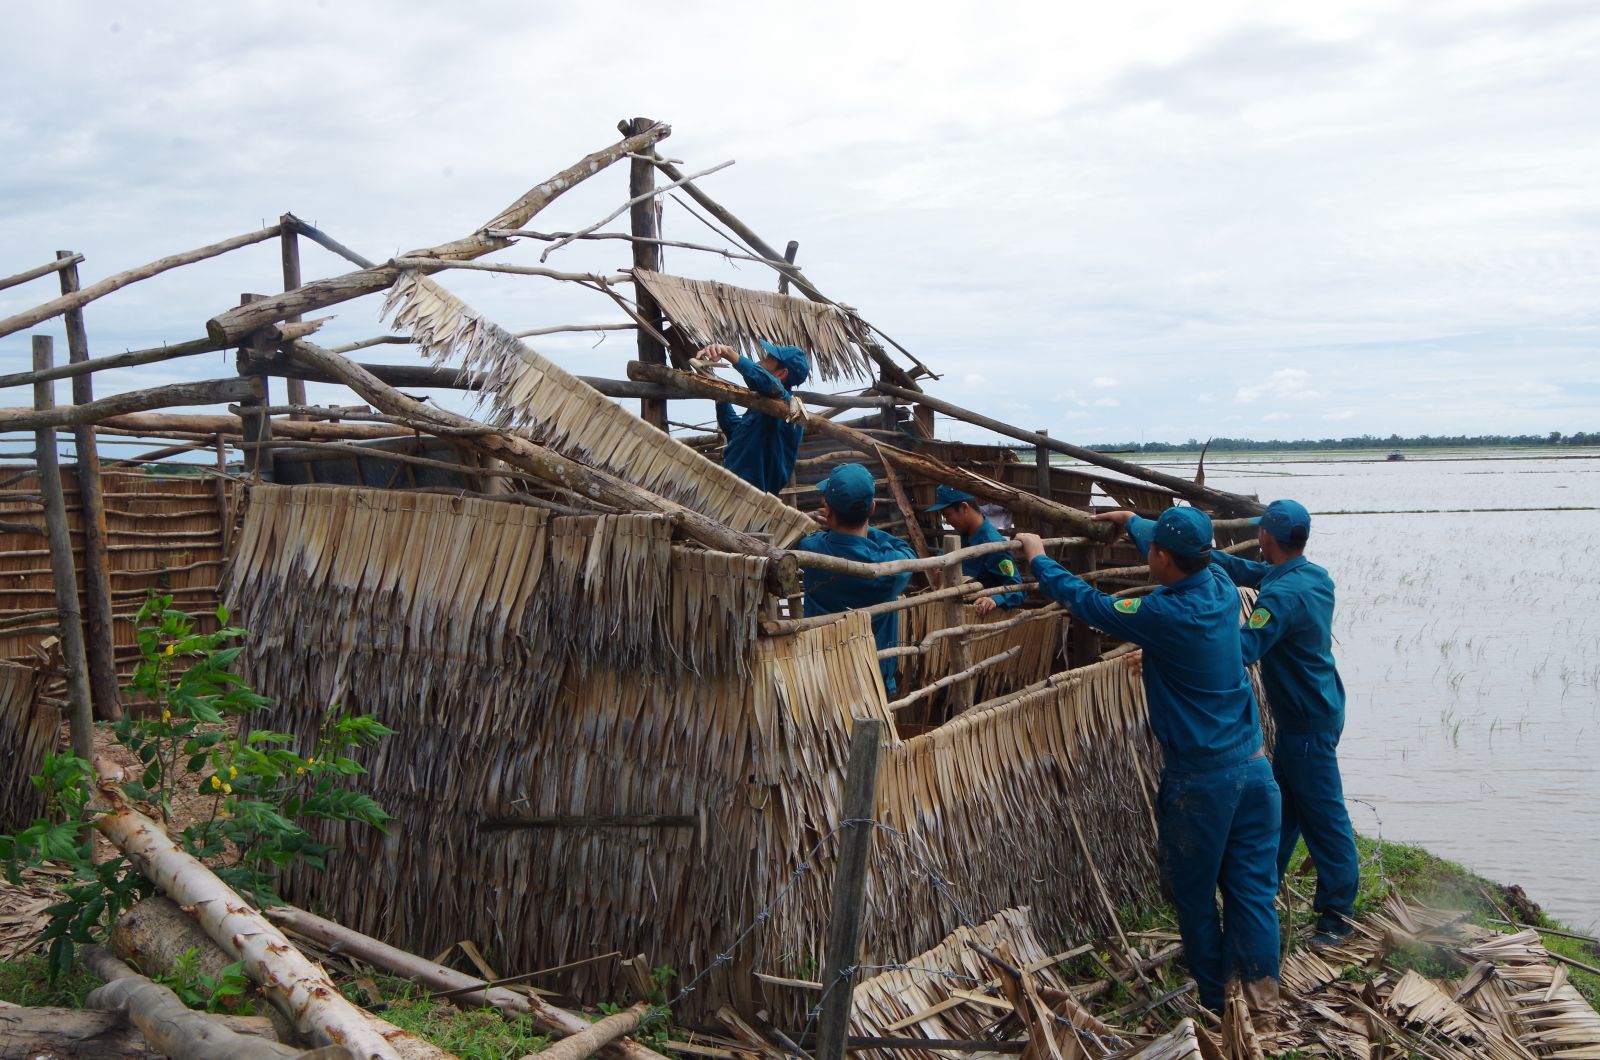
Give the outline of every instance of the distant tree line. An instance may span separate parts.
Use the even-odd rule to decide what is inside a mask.
[[[1336,439],[1258,440],[1243,438],[1216,437],[1210,441],[1211,451],[1315,451],[1535,446],[1600,446],[1600,431],[1566,434],[1553,430],[1547,434],[1422,436],[1403,437],[1395,434],[1386,437],[1367,434]],[[1148,453],[1185,452],[1198,451],[1205,442],[1191,437],[1185,442],[1130,442],[1092,446],[1103,451],[1132,451]]]

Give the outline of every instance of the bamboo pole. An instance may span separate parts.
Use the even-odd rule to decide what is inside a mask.
[[[0,389],[63,378],[72,378],[96,372],[163,361],[198,354],[218,351],[224,347],[206,338],[169,346],[165,346],[90,359],[86,361],[55,366],[47,372],[23,372],[0,376]]]
[[[951,674],[888,704],[889,711],[896,711],[910,706],[940,690],[971,679],[982,672],[1014,657],[1022,650],[1022,645],[1017,645],[1005,651],[986,658],[956,673]]]
[[[801,568],[822,570],[869,579],[895,574],[949,568],[970,559],[1001,552],[1020,552],[1022,547],[1019,542],[1008,540],[978,544],[927,557],[871,563],[797,550],[791,550]],[[1043,543],[1047,548],[1085,545],[1090,543],[1087,539],[1079,537],[1046,538]]]
[[[280,217],[280,241],[283,287],[284,291],[291,291],[301,286],[301,267],[298,238],[298,229],[292,215],[286,213]],[[288,379],[286,383],[288,404],[303,405],[307,403],[305,385],[302,380]],[[302,315],[295,314],[286,318],[287,323],[298,323]]]
[[[289,213],[282,216],[286,222],[292,223],[296,231],[322,246],[331,252],[362,268],[374,268],[376,263],[355,252],[316,227]]]
[[[236,415],[198,414],[131,413],[107,418],[97,424],[103,429],[109,428],[147,438],[200,437],[211,438],[219,433],[230,440],[242,437],[242,420]],[[415,430],[377,424],[339,422],[281,421],[275,425],[277,435],[290,439],[376,439],[415,436]]]
[[[253,332],[295,314],[313,311],[386,289],[393,284],[403,266],[393,262],[381,265],[371,265],[351,273],[306,284],[290,292],[229,310],[207,321],[207,334],[223,345],[236,345]],[[463,262],[510,245],[511,240],[486,234],[491,229],[517,228],[567,190],[630,153],[643,150],[670,134],[670,126],[658,125],[640,136],[632,137],[590,155],[533,188],[471,235],[436,247],[413,252],[409,257]]]
[[[284,905],[266,910],[267,918],[306,938],[331,947],[392,974],[415,981],[431,990],[449,993],[455,1002],[493,1007],[511,1016],[526,1015],[542,1028],[564,1035],[578,1034],[590,1025],[583,1017],[549,1003],[541,998],[491,985],[485,981],[392,946],[294,906]],[[601,1054],[615,1060],[665,1060],[661,1055],[631,1040],[620,1040],[602,1049]]]
[[[82,254],[73,254],[70,261],[64,261],[58,253],[57,259],[53,261],[5,278],[0,279],[0,290],[4,290],[80,263],[85,260]]]
[[[860,950],[861,932],[878,785],[878,761],[884,733],[881,719],[857,717],[853,718],[850,752],[841,796],[839,858],[832,883],[831,908],[822,979],[824,987],[818,1020],[818,1044],[814,1054],[815,1060],[843,1060]]]
[[[110,277],[0,321],[0,337],[14,333],[109,294],[130,284],[178,267],[203,260],[277,236],[281,226],[274,225],[269,227],[193,250],[169,256]]]
[[[118,679],[115,662],[107,546],[108,534],[95,427],[82,423],[74,428],[79,498],[82,509],[84,542],[83,597],[85,611],[83,628],[93,717],[105,721],[116,721],[122,716],[118,698]],[[72,308],[65,313],[64,320],[70,363],[87,363],[90,357],[82,308]],[[83,257],[68,250],[57,250],[57,260],[68,263],[58,272],[61,294],[67,297],[80,289],[80,282],[76,262]],[[73,404],[86,405],[93,401],[92,380],[87,374],[72,378]]]
[[[961,636],[976,635],[974,639],[980,640],[1022,624],[1054,618],[1059,619],[1064,614],[1059,604],[1052,603],[1040,608],[1025,610],[1022,614],[997,622],[964,624],[936,630],[928,634],[917,644],[884,649],[877,652],[878,659],[895,658],[925,653],[940,640]]]
[[[630,232],[638,240],[632,244],[633,268],[659,272],[662,267],[662,248],[650,241],[660,236],[660,220],[651,164],[641,156],[629,160]],[[667,365],[667,346],[658,337],[663,326],[663,314],[659,305],[643,284],[634,280],[636,310],[643,326],[637,329],[636,340],[638,359],[644,363]],[[667,431],[668,408],[665,399],[647,398],[641,401],[640,417],[662,431]],[[636,136],[654,123],[644,116],[618,122],[618,130],[625,136]],[[558,240],[547,248],[541,262],[554,249],[562,245]],[[567,241],[580,237],[584,231],[569,236]],[[588,232],[601,227],[595,224]]]
[[[977,426],[981,426],[1001,434],[1151,483],[1162,486],[1192,501],[1212,507],[1226,514],[1259,515],[1266,507],[1255,499],[1198,485],[1185,479],[1154,470],[1011,425],[942,400],[888,383],[881,383],[875,388],[891,396],[920,404]]]
[[[1097,540],[1109,540],[1115,529],[1108,523],[1093,521],[1087,513],[1034,495],[922,454],[877,443],[870,435],[855,428],[820,417],[807,417],[805,426],[844,442],[864,453],[894,463],[898,469],[962,489],[977,496],[1000,503],[1012,510],[1070,527],[1081,535]],[[675,385],[702,398],[733,402],[783,420],[791,417],[791,410],[784,402],[761,396],[750,390],[715,379],[633,361],[627,366],[630,379]]]
[[[250,370],[247,351],[263,357],[273,348],[268,346],[266,336],[269,329],[265,328],[248,337],[235,359],[241,380],[249,379],[257,384],[255,394],[240,402],[239,414],[241,421],[245,472],[253,479],[271,481],[274,477],[273,453],[270,447],[262,444],[272,440],[272,420],[265,410],[270,403],[270,383],[266,374]],[[241,306],[249,305],[266,297],[258,294],[245,293],[240,296]]]
[[[36,435],[38,477],[44,501],[50,560],[66,676],[72,751],[86,761],[93,758],[94,718],[70,533],[68,525],[54,430],[38,429]],[[53,358],[53,338],[36,334],[32,339],[33,363],[36,369],[50,368]],[[54,407],[54,383],[35,383],[35,407],[43,412]]]
[[[236,377],[162,386],[123,393],[65,408],[32,409],[0,408],[0,431],[52,429],[58,427],[94,423],[129,413],[174,406],[219,404],[248,398],[256,394],[258,384]],[[42,382],[35,387],[51,385]]]
[[[583,1030],[548,1046],[544,1050],[524,1056],[521,1060],[584,1060],[615,1040],[631,1033],[638,1028],[649,1014],[650,1006],[648,1002],[640,1002],[627,1009],[602,1018]]]

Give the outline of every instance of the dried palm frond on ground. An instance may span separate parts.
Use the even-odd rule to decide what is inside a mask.
[[[810,355],[813,377],[830,381],[852,378],[870,380],[872,364],[855,337],[859,325],[837,306],[766,291],[757,291],[712,281],[697,280],[635,268],[632,275],[652,295],[670,320],[698,346],[721,342],[755,358],[761,355],[759,340],[799,347]]]
[[[492,404],[500,424],[526,426],[536,441],[695,510],[742,532],[770,534],[776,546],[785,547],[816,526],[805,515],[766,494],[624,409],[481,315],[421,272],[405,271],[386,296],[385,311],[397,327],[409,331],[423,353],[437,364],[455,356],[467,370],[485,372],[483,398]]]
[[[28,666],[0,661],[0,762],[5,762],[5,775],[0,777],[0,829],[23,828],[45,812],[46,795],[28,779],[38,773],[45,752],[51,749],[60,721],[59,711],[39,701],[35,693],[34,671]]]
[[[39,936],[49,921],[48,908],[61,900],[60,892],[46,879],[33,879],[14,885],[0,875],[0,961],[10,961],[38,947]]]

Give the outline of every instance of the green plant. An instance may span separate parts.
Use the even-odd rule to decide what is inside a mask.
[[[357,822],[382,829],[391,818],[373,798],[347,785],[366,770],[350,755],[394,733],[371,717],[331,708],[308,757],[291,750],[292,735],[248,727],[247,716],[268,703],[231,670],[247,631],[229,625],[226,608],[217,608],[218,630],[197,633],[193,618],[171,607],[172,597],[151,594],[137,616],[140,660],[129,689],[150,702],[150,709],[138,718],[129,714],[110,728],[118,742],[138,759],[142,772],[122,786],[124,794],[151,807],[169,829],[174,819],[174,798],[186,788],[203,798],[204,815],[173,836],[180,848],[208,864],[222,880],[260,906],[280,902],[274,888],[278,872],[296,861],[321,870],[331,847],[315,841],[306,825],[316,819]],[[14,882],[22,866],[54,861],[74,870],[41,938],[48,941],[52,975],[70,969],[75,945],[97,940],[123,910],[154,890],[154,885],[121,854],[95,865],[81,842],[103,809],[94,805],[96,774],[90,763],[69,754],[48,755],[34,784],[49,794],[54,820],[41,820],[13,836],[0,836],[0,853]]]
[[[201,969],[198,948],[191,947],[175,959],[171,968],[154,980],[173,990],[188,1007],[215,1013],[220,1012],[241,1015],[252,1015],[255,1007],[247,1001],[242,1000],[251,983],[244,972],[242,961],[235,961],[222,968],[217,976],[210,976]]]

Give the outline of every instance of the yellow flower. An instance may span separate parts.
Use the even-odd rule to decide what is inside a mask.
[[[224,819],[231,818],[232,814],[225,810],[219,810],[217,817]]]
[[[163,710],[162,715],[162,722],[169,722],[173,716],[171,710]]]
[[[229,770],[230,779],[237,777],[238,771],[236,767],[230,765]]]
[[[221,786],[222,791],[225,793],[231,794],[232,790],[231,784],[223,783]]]
[[[213,789],[219,789],[222,785],[220,778],[215,774],[210,778],[210,782]]]
[[[175,651],[175,644],[170,644],[166,647],[165,654],[168,656],[172,656]]]
[[[295,774],[297,777],[306,773],[305,767],[296,767]]]

